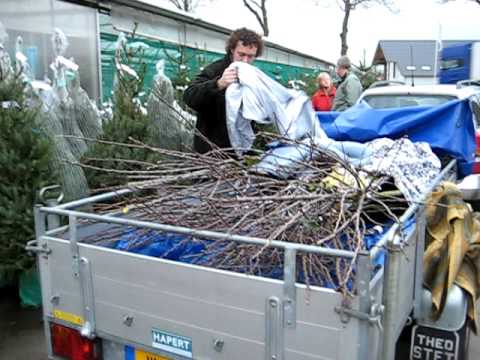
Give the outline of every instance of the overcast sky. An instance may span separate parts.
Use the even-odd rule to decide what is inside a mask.
[[[348,37],[349,55],[356,64],[362,59],[365,50],[367,65],[370,63],[379,40],[404,39],[437,39],[440,33],[443,40],[462,39],[480,39],[480,5],[468,0],[458,0],[442,5],[436,0],[396,0],[398,13],[393,13],[384,7],[376,5],[368,9],[360,8],[351,13]],[[270,40],[280,44],[335,63],[340,53],[340,34],[343,15],[335,0],[267,0],[267,8],[270,25]],[[197,15],[203,19],[230,28],[245,26],[261,31],[253,15],[243,5],[242,0],[218,0],[210,1],[204,0],[205,5],[197,8]]]

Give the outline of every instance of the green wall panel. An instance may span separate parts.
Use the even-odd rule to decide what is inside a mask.
[[[202,67],[224,56],[223,54],[207,51],[203,49],[186,47],[171,43],[162,41],[156,41],[149,39],[137,37],[135,40],[129,40],[129,44],[136,42],[141,42],[147,45],[143,52],[143,60],[147,65],[147,71],[144,85],[147,93],[156,72],[156,63],[161,59],[165,59],[165,73],[172,81],[174,85],[187,85],[189,80],[193,79]],[[107,101],[111,97],[115,70],[114,60],[115,48],[117,40],[117,36],[109,33],[101,33],[101,51],[102,83],[103,101]],[[291,80],[296,79],[304,79],[313,76],[321,70],[257,60],[255,65],[270,76],[285,85]]]

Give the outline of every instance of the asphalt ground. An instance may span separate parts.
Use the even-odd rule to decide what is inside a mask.
[[[21,308],[16,288],[0,288],[0,360],[47,360],[45,340],[43,329],[42,313],[41,309],[29,308]]]
[[[47,360],[46,348],[43,328],[42,313],[41,309],[27,308],[22,308],[17,294],[17,290],[13,288],[2,288],[0,291],[0,360]],[[476,336],[472,334],[470,342],[469,360],[480,360],[480,336]]]

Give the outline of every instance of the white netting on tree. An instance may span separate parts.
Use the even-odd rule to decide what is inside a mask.
[[[69,85],[69,92],[73,102],[73,105],[76,122],[84,137],[94,139],[101,135],[102,131],[102,124],[100,114],[94,102],[89,97],[85,90],[80,87],[80,77],[78,71],[76,71],[75,75]]]
[[[15,72],[24,82],[29,83],[33,80],[33,76],[31,68],[26,57],[23,52],[23,38],[19,35],[16,40],[15,51]]]
[[[12,75],[13,71],[11,63],[10,57],[6,49],[6,43],[8,40],[8,35],[4,27],[0,21],[0,80],[6,80]]]
[[[52,38],[52,42],[55,58],[53,62],[50,66],[53,72],[53,80],[55,96],[51,108],[52,113],[59,119],[63,127],[63,134],[67,136],[67,142],[75,159],[79,160],[88,148],[83,138],[83,134],[77,122],[74,103],[68,92],[67,83],[67,76],[73,77],[79,68],[73,61],[69,60],[64,57],[65,52],[68,46],[68,41],[63,32],[59,29],[55,29]]]
[[[17,37],[15,45],[15,61],[13,66],[6,48],[6,42],[9,36],[0,22],[0,80],[7,80],[12,76],[19,76],[27,85],[28,104],[39,109],[39,121],[42,131],[50,140],[53,145],[53,153],[50,167],[58,176],[67,200],[78,199],[89,195],[89,189],[83,169],[77,165],[79,158],[88,149],[83,137],[96,138],[101,132],[101,125],[100,114],[95,105],[80,86],[80,80],[78,74],[78,66],[72,60],[66,59],[64,55],[68,46],[68,40],[61,30],[55,29],[52,39],[52,43],[54,51],[54,60],[50,67],[53,72],[53,87],[46,81],[35,80],[26,56],[23,51],[23,38]]]
[[[89,190],[86,178],[82,168],[74,164],[77,160],[71,151],[71,147],[64,135],[65,132],[61,121],[54,110],[58,105],[59,101],[55,92],[47,83],[42,86],[36,86],[34,99],[37,105],[41,108],[40,115],[40,121],[43,130],[51,140],[54,149],[52,159],[50,166],[52,170],[58,173],[60,182],[67,201],[77,199],[88,196]]]
[[[154,79],[149,97],[147,101],[147,112],[152,122],[153,134],[153,142],[158,146],[167,149],[184,151],[192,149],[193,139],[193,133],[195,125],[195,117],[189,113],[185,111],[176,103],[174,91],[171,81],[164,73],[164,60],[160,60],[157,64],[157,73]]]
[[[99,110],[100,121],[102,128],[109,122],[113,119],[113,104],[111,99],[107,100],[109,101],[104,102]]]

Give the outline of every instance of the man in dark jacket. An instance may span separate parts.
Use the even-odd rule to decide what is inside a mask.
[[[197,76],[186,90],[184,94],[184,100],[186,104],[197,112],[197,120],[196,127],[199,132],[210,141],[221,148],[231,148],[226,123],[225,92],[227,87],[238,80],[237,69],[229,65],[236,60],[252,64],[256,57],[262,55],[263,47],[263,42],[260,35],[246,28],[242,28],[234,31],[230,36],[226,44],[226,53],[225,57],[209,65]],[[212,146],[197,133],[194,139],[194,149],[200,153],[204,153],[212,149]]]

